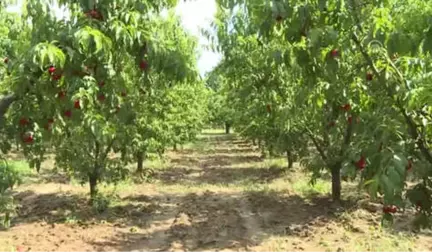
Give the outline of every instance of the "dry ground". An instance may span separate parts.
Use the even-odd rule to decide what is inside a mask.
[[[352,185],[344,184],[344,195],[349,196],[343,208],[333,206],[328,197],[330,185],[327,181],[319,181],[313,188],[308,185],[307,176],[297,167],[291,171],[283,170],[287,163],[282,159],[262,159],[259,153],[251,144],[231,136],[207,133],[196,143],[176,152],[169,153],[167,160],[158,160],[145,164],[155,169],[154,179],[144,183],[125,182],[119,185],[100,187],[104,194],[111,194],[111,204],[103,213],[98,213],[86,204],[88,188],[69,180],[63,175],[54,175],[47,170],[53,164],[47,161],[42,175],[31,174],[24,185],[17,189],[16,196],[21,206],[10,230],[0,232],[0,250],[45,251],[126,251],[134,250],[157,251],[201,251],[206,250],[247,251],[397,251],[432,250],[432,238],[426,233],[411,233],[407,223],[412,213],[398,214],[397,227],[391,232],[380,228],[380,214],[370,207],[362,208],[362,197]]]

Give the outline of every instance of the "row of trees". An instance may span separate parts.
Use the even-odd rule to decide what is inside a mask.
[[[208,78],[221,107],[227,108],[213,118],[231,122],[242,135],[254,141],[262,142],[264,147],[271,152],[285,152],[291,165],[296,159],[313,172],[312,182],[319,177],[325,169],[332,175],[332,195],[335,202],[341,199],[341,179],[358,179],[361,185],[374,197],[383,196],[385,218],[391,221],[393,212],[410,204],[415,205],[419,209],[418,222],[427,225],[431,214],[432,138],[432,108],[430,104],[432,97],[431,78],[432,46],[432,1],[404,0],[372,0],[354,1],[329,0],[317,1],[295,0],[249,1],[219,0],[217,19],[213,24],[218,34],[213,37],[215,49],[223,53],[224,59]],[[409,176],[415,177],[418,184],[408,189],[406,182]]]
[[[5,56],[1,72],[0,88],[4,96],[0,99],[1,145],[4,154],[11,150],[15,143],[21,148],[32,167],[39,169],[46,153],[51,152],[55,155],[56,167],[89,183],[91,199],[97,197],[97,184],[101,181],[113,181],[125,178],[130,173],[127,164],[136,161],[138,174],[144,172],[143,162],[150,153],[162,154],[167,148],[194,139],[206,121],[208,91],[200,77],[197,68],[197,41],[181,27],[180,21],[171,10],[178,1],[168,0],[149,1],[109,0],[60,0],[56,3],[65,10],[66,18],[57,19],[49,1],[27,1],[21,14],[7,13],[5,9],[7,2],[2,1],[0,12],[0,54]],[[18,180],[0,180],[8,188],[12,187]],[[167,15],[159,15],[164,10],[168,10]],[[1,167],[4,174],[7,169],[6,165]]]

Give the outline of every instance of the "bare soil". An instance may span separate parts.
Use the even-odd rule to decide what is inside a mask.
[[[238,251],[329,251],[432,250],[432,238],[426,233],[412,233],[407,221],[414,215],[412,211],[396,214],[397,227],[392,231],[380,230],[380,207],[353,201],[346,202],[341,206],[334,205],[327,194],[319,194],[312,197],[304,197],[297,192],[292,185],[305,178],[299,167],[287,172],[283,166],[267,167],[265,161],[253,145],[240,139],[221,135],[205,135],[200,145],[169,153],[170,164],[166,167],[155,169],[154,180],[146,183],[125,185],[117,191],[119,198],[102,213],[97,213],[87,203],[87,186],[76,185],[59,175],[40,175],[16,190],[16,198],[21,206],[11,228],[0,232],[0,250],[41,251],[203,251],[211,250]]]

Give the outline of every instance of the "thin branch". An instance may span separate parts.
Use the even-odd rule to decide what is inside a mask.
[[[108,145],[105,151],[103,158],[106,158],[108,155],[116,139],[115,136]]]
[[[327,160],[328,160],[326,155],[324,151],[319,144],[317,140],[313,135],[311,132],[308,132],[309,137],[310,137],[313,142],[316,149],[317,149],[321,156],[324,162],[327,164]]]

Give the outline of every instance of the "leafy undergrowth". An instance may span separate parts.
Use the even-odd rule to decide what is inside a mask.
[[[154,170],[153,179],[148,182],[137,184],[132,181],[126,181],[120,184],[101,186],[102,196],[93,207],[86,204],[88,188],[50,171],[52,162],[48,160],[40,174],[28,173],[26,183],[17,190],[15,195],[20,207],[10,229],[0,233],[0,250],[76,250],[180,250],[241,250],[264,251],[308,250],[319,251],[395,251],[430,250],[431,238],[427,234],[410,232],[408,224],[413,211],[396,214],[396,222],[393,231],[380,228],[380,206],[368,202],[363,194],[357,191],[355,184],[344,183],[344,207],[334,206],[329,198],[330,184],[328,180],[318,180],[314,187],[309,184],[308,176],[298,166],[286,171],[286,162],[283,158],[263,159],[255,146],[231,135],[223,135],[216,132],[205,132],[196,143],[185,145],[176,152],[170,152],[164,160],[147,161],[146,166]]]

